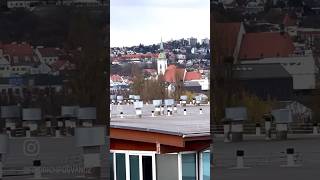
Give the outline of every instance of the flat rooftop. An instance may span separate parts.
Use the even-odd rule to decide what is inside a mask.
[[[212,175],[213,179],[226,180],[237,180],[260,179],[260,180],[281,179],[300,180],[302,179],[315,180],[319,179],[320,175],[319,167],[320,165],[320,135],[306,134],[289,134],[287,140],[274,140],[266,141],[264,135],[259,136],[253,135],[244,135],[244,142],[225,143],[220,135],[213,138],[214,143],[213,146],[213,154]],[[299,166],[295,167],[283,167],[286,163],[286,148],[294,148],[295,154],[295,163]],[[242,169],[234,169],[236,162],[236,150],[244,150],[244,166],[250,168]]]
[[[32,172],[33,164],[33,160],[37,159],[41,159],[41,167],[43,168],[42,177],[49,180],[58,179],[68,180],[83,179],[81,169],[83,169],[83,152],[82,148],[76,146],[76,142],[75,137],[63,137],[59,138],[51,137],[32,137],[30,138],[19,137],[15,138],[9,138],[8,145],[8,152],[3,155],[4,177],[3,179],[8,180],[32,179],[34,176]],[[108,177],[107,169],[108,153],[107,148],[108,144],[101,147],[101,161],[103,176]]]
[[[145,105],[142,109],[142,117],[140,118],[136,116],[135,109],[133,105],[113,105],[111,112],[111,123],[110,121],[111,128],[117,128],[135,130],[145,131],[159,133],[174,135],[185,137],[208,136],[210,135],[210,105],[202,105],[198,106],[192,105],[188,105],[184,107],[177,105],[177,113],[173,112],[172,116],[167,116],[167,110],[165,107],[165,115],[161,115],[152,117],[152,111],[154,111],[154,106],[149,104],[150,105]],[[123,112],[124,117],[122,119],[120,116],[120,112]],[[187,115],[184,115],[184,108],[187,112]],[[200,109],[202,109],[202,114],[200,114]]]

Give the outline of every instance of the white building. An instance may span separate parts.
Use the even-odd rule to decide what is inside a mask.
[[[204,44],[209,45],[210,44],[210,40],[207,38],[203,39],[202,38],[201,43]]]
[[[10,69],[10,63],[5,58],[0,56],[0,77],[9,77],[10,75],[11,70]]]
[[[188,39],[189,43],[189,44],[191,47],[196,46],[197,42],[197,38],[194,38],[192,37]]]
[[[58,48],[49,48],[37,47],[35,51],[35,53],[38,57],[40,61],[40,62],[45,63],[49,65],[51,65],[57,61],[58,59],[59,61],[59,55],[62,55],[62,50],[61,50]]]
[[[244,61],[240,62],[243,64],[250,63],[280,63],[288,72],[293,78],[293,86],[294,90],[306,90],[315,89],[316,87],[316,74],[318,70],[315,64],[315,60],[314,60],[313,56],[298,56],[294,57],[283,57],[269,58],[265,58],[260,60],[252,61],[253,60],[248,61]]]
[[[160,50],[161,52],[159,54],[157,61],[157,70],[159,76],[161,74],[164,75],[167,68],[167,61],[166,54],[165,54],[162,41],[161,42],[160,46]]]

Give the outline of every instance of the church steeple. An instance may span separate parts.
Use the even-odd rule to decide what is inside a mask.
[[[162,74],[164,75],[167,68],[167,63],[166,54],[165,54],[162,40],[162,36],[161,39],[160,48],[160,52],[158,56],[157,63],[157,69],[158,75]]]
[[[164,49],[162,40],[162,36],[161,38],[160,49],[160,51],[163,51]]]

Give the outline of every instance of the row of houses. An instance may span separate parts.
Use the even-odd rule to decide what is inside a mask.
[[[29,74],[42,74],[59,75],[61,72],[74,69],[74,65],[71,62],[72,57],[63,50],[58,48],[47,47],[37,46],[39,47],[34,47],[27,43],[12,43],[8,44],[0,44],[0,77],[8,77],[19,76]]]
[[[38,0],[7,0],[7,8],[12,9],[19,8],[23,8],[30,9],[37,6],[42,5],[81,5],[92,6],[103,5],[105,1],[101,0],[60,0],[48,0],[44,1]]]
[[[225,57],[232,57],[234,61],[233,64],[245,64],[260,67],[260,66],[265,68],[265,73],[273,72],[273,68],[270,68],[270,64],[278,64],[289,74],[292,79],[292,87],[293,91],[312,90],[316,88],[316,75],[318,72],[318,68],[316,65],[316,61],[311,49],[307,47],[302,47],[293,42],[292,37],[286,32],[266,32],[246,33],[243,23],[217,23],[216,28],[221,39],[226,40],[222,45],[223,53]],[[271,69],[268,72],[267,69]],[[253,73],[253,71],[248,71]]]

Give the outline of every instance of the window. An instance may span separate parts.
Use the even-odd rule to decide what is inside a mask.
[[[200,153],[200,180],[210,180],[210,151],[205,151]]]
[[[110,158],[110,163],[111,161],[110,166],[110,179],[113,180],[114,178],[114,170],[113,161],[114,157],[113,159],[114,154],[112,153],[111,152],[109,156]]]
[[[131,155],[129,156],[130,166],[130,180],[140,180],[139,167],[139,156],[137,155]]]
[[[196,166],[196,154],[194,153],[189,153],[187,154],[182,154],[181,156],[181,160],[182,176],[182,180],[195,180],[197,179],[196,172],[197,167]]]
[[[125,154],[121,153],[122,154],[118,153],[116,155],[116,176],[117,180],[126,180],[126,167]]]
[[[153,178],[153,174],[152,157],[150,156],[142,156],[142,162],[143,176],[143,180],[152,180]]]
[[[114,174],[109,177],[113,180],[155,180],[156,175],[155,164],[155,152],[151,152],[129,151],[114,151],[112,152],[116,155],[113,156],[114,160],[110,162],[113,162],[113,168],[110,169]]]

